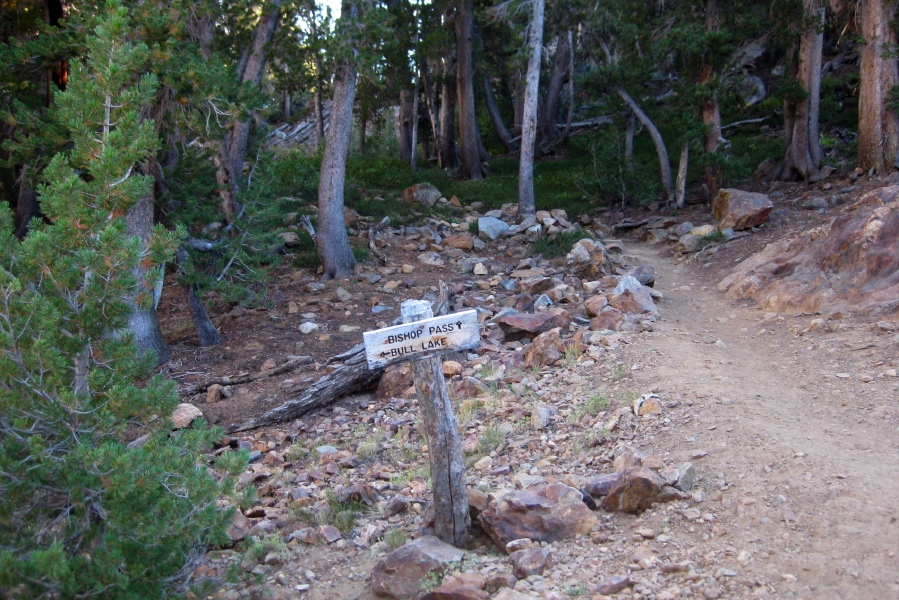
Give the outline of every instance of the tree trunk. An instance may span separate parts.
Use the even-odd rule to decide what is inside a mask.
[[[486,100],[486,105],[492,124],[497,135],[501,142],[508,152],[514,152],[517,148],[517,144],[513,141],[513,137],[506,127],[504,123],[495,99],[489,77],[485,75],[484,80]]]
[[[861,5],[861,33],[866,42],[861,48],[859,107],[858,165],[865,170],[874,169],[880,173],[886,173],[895,168],[899,168],[899,117],[896,110],[889,106],[889,94],[899,83],[899,73],[895,51],[897,41],[897,31],[891,25],[897,17],[897,3],[884,0],[862,0]],[[891,48],[894,53],[889,55]]]
[[[323,269],[323,280],[350,277],[353,273],[356,265],[344,223],[344,189],[347,153],[349,145],[356,83],[356,56],[358,52],[355,46],[355,40],[345,40],[347,57],[338,67],[335,77],[330,123],[326,136],[321,169],[318,197],[319,229],[316,239],[316,245]],[[344,0],[340,20],[344,22],[343,32],[351,31],[358,20],[359,12],[358,4],[352,0]]]
[[[313,95],[313,106],[315,122],[315,140],[316,148],[319,148],[324,141],[324,123],[322,93],[323,79],[321,53],[316,49],[313,54],[313,62],[315,69],[315,81]],[[317,38],[317,30],[313,18],[312,34],[314,38]]]
[[[486,178],[480,155],[480,137],[475,108],[474,79],[472,48],[473,16],[472,0],[458,0],[455,22],[457,57],[457,75],[456,80],[459,111],[459,128],[461,163],[460,173],[463,179],[480,180]]]
[[[676,207],[682,209],[685,205],[686,184],[689,153],[689,143],[684,143],[682,147],[678,172],[675,188],[675,203]]]
[[[706,127],[705,144],[705,151],[708,155],[717,153],[721,137],[721,124],[720,107],[716,92],[712,92],[702,105],[701,110],[703,123]],[[717,195],[720,167],[710,163],[705,169],[705,182],[706,198],[709,202]],[[717,31],[721,28],[717,0],[707,0],[706,7],[706,27],[708,31]],[[699,84],[708,86],[717,76],[710,64],[704,62],[701,66]]]
[[[170,350],[164,340],[156,313],[156,309],[162,289],[161,275],[154,289],[154,296],[152,304],[146,307],[139,306],[137,300],[140,290],[145,290],[151,272],[142,266],[140,263],[134,270],[133,274],[138,282],[138,289],[129,301],[132,306],[132,312],[128,319],[127,329],[133,333],[136,346],[140,354],[152,353],[159,365],[169,360]],[[149,190],[126,214],[127,235],[137,237],[140,241],[142,255],[148,253],[148,241],[153,229],[154,192],[152,185]],[[148,170],[152,172],[159,168],[154,159]]]
[[[238,76],[242,84],[256,86],[260,84],[265,68],[267,48],[273,37],[280,16],[283,0],[268,0],[265,9],[256,26],[252,43],[247,53],[247,58]],[[243,168],[251,124],[249,120],[236,119],[227,141],[227,167],[229,171],[229,178],[235,197],[242,186]]]
[[[444,169],[456,169],[458,165],[455,136],[456,89],[455,78],[450,76],[449,64],[446,64],[445,81],[442,87],[440,113],[440,136],[438,154],[439,166]]]
[[[569,57],[568,36],[564,33],[559,33],[557,37],[556,50],[554,56],[553,64],[546,90],[546,94],[542,109],[539,116],[539,128],[541,145],[546,146],[560,137],[561,133],[557,126],[559,107],[563,86],[569,75]]]
[[[806,180],[815,172],[822,156],[818,132],[818,125],[821,73],[821,56],[823,45],[823,37],[824,7],[819,0],[803,0],[804,12],[807,22],[812,23],[801,33],[798,65],[796,75],[799,84],[805,93],[802,98],[790,98],[786,100],[784,109],[786,157],[782,166],[775,174],[777,178],[789,180],[799,179]]]
[[[419,84],[417,72],[414,79],[414,92],[412,106],[411,140],[410,157],[410,170],[414,173],[417,169],[417,156],[418,134],[419,112]]]
[[[533,166],[537,127],[537,111],[545,3],[544,0],[533,0],[533,11],[529,27],[529,38],[528,42],[529,56],[524,99],[524,108],[522,120],[522,130],[519,181],[519,213],[523,215],[533,215],[536,211],[536,206],[533,181]]]
[[[367,119],[364,115],[359,118],[359,144],[358,151],[360,156],[365,156],[366,150],[366,137]]]
[[[435,144],[435,151],[439,146],[441,138],[441,133],[439,117],[439,111],[436,105],[436,86],[432,86],[428,74],[428,68],[426,64],[421,68],[421,79],[424,86],[426,106],[429,120],[431,125],[432,137]],[[430,158],[430,152],[427,157]]]
[[[412,104],[411,95],[409,89],[404,89],[400,91],[399,106],[396,114],[395,127],[400,149],[400,158],[402,162],[409,163],[411,156]]]
[[[513,120],[512,129],[513,134],[521,136],[522,131],[522,127],[524,111],[524,97],[525,93],[524,88],[521,84],[524,79],[519,68],[515,73],[513,80],[517,83],[514,95]]]
[[[634,139],[636,126],[636,119],[632,111],[628,116],[625,135],[624,156],[625,169],[629,172],[633,172],[634,167],[633,156]]]
[[[14,224],[15,228],[14,233],[18,238],[24,238],[28,231],[28,226],[31,219],[40,216],[40,207],[36,190],[30,184],[26,175],[28,168],[28,164],[22,166],[18,180],[19,186],[14,218]]]
[[[654,124],[630,96],[621,88],[615,88],[618,94],[630,108],[634,115],[647,130],[651,137],[655,147],[660,168],[661,179],[667,202],[672,202],[674,198],[674,189],[671,168],[668,153],[663,139],[660,133]]]
[[[573,32],[569,29],[567,33],[569,52],[569,64],[568,68],[569,72],[568,83],[568,106],[566,118],[566,123],[562,138],[563,144],[569,137],[573,120],[575,92],[574,85],[575,63],[575,49],[574,45]]]

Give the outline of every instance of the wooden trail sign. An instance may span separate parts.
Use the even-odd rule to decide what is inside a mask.
[[[402,303],[401,308],[404,324],[364,333],[368,363],[373,368],[405,360],[412,361],[413,382],[419,397],[428,449],[435,517],[435,532],[438,538],[457,547],[464,547],[468,540],[471,524],[460,437],[444,380],[442,360],[438,355],[448,351],[472,348],[480,341],[476,311],[472,310],[434,318],[430,302],[419,300],[410,300]],[[436,345],[431,344],[436,340],[445,340]]]
[[[436,356],[448,352],[475,348],[480,342],[480,336],[476,310],[470,310],[403,324],[363,333],[369,369],[381,368],[393,363]]]

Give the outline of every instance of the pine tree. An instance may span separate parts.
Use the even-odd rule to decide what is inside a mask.
[[[151,366],[145,357],[138,357],[131,335],[123,332],[130,310],[129,297],[151,302],[153,280],[139,284],[133,275],[136,265],[160,265],[170,255],[177,237],[157,229],[143,252],[139,240],[126,236],[125,213],[153,185],[150,177],[134,175],[135,167],[157,150],[152,124],[142,113],[151,100],[156,80],[151,75],[138,76],[146,61],[146,46],[125,41],[132,29],[126,9],[110,1],[107,15],[88,40],[86,61],[73,64],[67,92],[58,95],[55,114],[70,135],[71,150],[56,155],[47,167],[39,192],[48,224],[39,224],[22,242],[13,236],[9,209],[0,210],[0,505],[0,595],[15,598],[159,598],[182,584],[207,543],[220,542],[230,513],[215,504],[229,490],[233,477],[218,478],[200,462],[201,451],[218,433],[203,427],[170,434],[167,419],[177,400],[171,385],[158,376],[147,379]],[[126,429],[149,433],[145,444],[128,447],[123,442]]]

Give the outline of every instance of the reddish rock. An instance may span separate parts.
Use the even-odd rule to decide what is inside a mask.
[[[853,311],[874,317],[899,313],[899,193],[899,186],[890,186],[869,192],[856,203],[845,208],[829,227],[822,227],[804,233],[792,240],[774,243],[739,264],[731,274],[719,283],[718,288],[732,298],[754,298],[765,310],[790,314],[824,311]]]
[[[604,595],[613,595],[618,593],[629,587],[633,586],[634,582],[627,576],[623,575],[619,575],[604,580],[598,585],[597,590],[598,593]]]
[[[268,465],[274,467],[278,467],[282,465],[286,462],[284,458],[279,454],[273,451],[266,453],[264,461]]]
[[[560,338],[560,328],[554,328],[537,336],[527,348],[525,359],[525,367],[529,369],[542,366],[553,364],[563,356],[562,349],[562,342]]]
[[[588,315],[593,316],[598,316],[602,310],[604,308],[609,304],[607,296],[603,294],[599,294],[589,297],[584,303],[584,307]]]
[[[402,364],[389,366],[385,371],[380,380],[375,395],[376,400],[383,401],[397,397],[401,397],[412,384],[412,377],[411,368],[408,363],[400,363]]]
[[[228,527],[226,532],[230,540],[235,543],[244,539],[248,533],[251,525],[250,521],[238,510],[235,510],[231,523]]]
[[[619,294],[611,294],[608,298],[609,305],[627,314],[651,314],[658,315],[658,310],[652,297],[647,288],[641,286],[640,288],[632,289],[627,289]]]
[[[178,405],[171,415],[171,419],[174,429],[180,429],[187,428],[192,424],[194,420],[203,416],[202,411],[194,405],[187,403],[183,403]]]
[[[606,249],[602,243],[589,239],[582,239],[576,243],[566,257],[566,262],[569,274],[586,279],[594,279],[598,276],[610,274],[606,258]]]
[[[740,230],[763,225],[774,206],[769,197],[764,194],[726,188],[720,190],[713,202],[713,213],[718,222],[718,226],[721,230],[729,228]]]
[[[442,195],[438,189],[433,186],[428,184],[420,183],[411,186],[403,190],[402,195],[403,201],[409,204],[422,204],[429,207],[433,207]]]
[[[342,535],[336,527],[328,525],[323,525],[318,528],[318,533],[321,539],[327,543],[330,544],[342,539]]]
[[[459,249],[468,252],[472,250],[474,245],[474,238],[469,232],[463,232],[443,239],[444,246]]]
[[[373,506],[377,503],[378,494],[377,490],[370,485],[360,484],[355,484],[338,488],[335,494],[337,500],[342,503],[351,502],[360,502],[368,506]]]
[[[486,384],[473,377],[464,377],[455,387],[456,394],[461,397],[475,397],[488,392],[489,388]]]
[[[629,468],[638,467],[643,466],[642,461],[647,455],[641,451],[628,447],[624,447],[619,455],[615,459],[613,465],[613,469],[616,473],[620,473]]]
[[[512,340],[527,337],[533,338],[539,334],[558,327],[567,327],[571,320],[568,312],[560,308],[553,308],[539,313],[509,315],[503,318],[498,322],[507,339]]]
[[[371,589],[374,593],[393,597],[399,600],[418,598],[424,590],[425,579],[431,572],[441,572],[449,565],[461,561],[465,553],[433,536],[423,536],[390,553],[374,567],[371,578]]]
[[[533,575],[543,575],[546,569],[552,567],[552,553],[548,548],[535,547],[534,547],[513,552],[510,556],[513,567],[513,572],[517,578],[524,579]]]
[[[443,362],[443,373],[445,377],[452,377],[461,374],[463,369],[462,365],[458,362],[449,360]]]
[[[507,572],[503,572],[492,576],[487,580],[485,588],[490,592],[494,593],[504,588],[510,589],[514,587],[515,583],[517,582],[517,578],[511,573]]]
[[[533,276],[522,279],[518,281],[518,289],[533,296],[537,296],[551,288],[554,284],[553,280],[548,277],[542,276]]]
[[[405,510],[408,505],[409,499],[399,493],[387,501],[382,512],[384,519],[398,514]]]
[[[603,501],[601,507],[605,510],[611,512],[639,512],[650,508],[652,504],[665,502],[685,498],[683,494],[668,485],[664,478],[656,472],[644,467],[631,467],[619,473],[619,477]]]
[[[600,311],[599,315],[590,321],[589,328],[594,331],[601,331],[606,330],[619,331],[626,320],[626,315],[621,311],[611,306],[607,306]]]
[[[422,596],[420,600],[487,600],[490,594],[484,590],[486,583],[486,579],[484,575],[476,572],[469,572],[449,577],[443,581],[440,587]]]
[[[589,495],[595,498],[600,498],[607,495],[618,478],[617,474],[605,474],[596,476],[588,480],[583,489]]]
[[[348,207],[344,207],[344,223],[345,227],[350,228],[358,228],[360,218],[360,214],[355,210]]]
[[[576,535],[589,533],[595,521],[595,517],[583,502],[581,492],[563,484],[554,484],[542,487],[534,487],[523,490],[508,490],[497,494],[480,517],[481,526],[502,549],[511,541],[523,538],[547,542],[575,537]]]

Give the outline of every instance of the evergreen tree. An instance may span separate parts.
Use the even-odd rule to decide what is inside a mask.
[[[138,357],[131,334],[122,332],[131,310],[130,297],[147,304],[152,299],[152,279],[141,284],[133,277],[136,265],[160,265],[171,253],[176,237],[157,228],[146,245],[126,235],[125,213],[147,192],[153,178],[135,175],[135,165],[147,160],[158,147],[152,124],[141,115],[153,96],[155,77],[137,76],[146,61],[146,46],[125,42],[132,29],[126,9],[110,1],[108,17],[97,25],[88,41],[86,61],[73,64],[67,92],[59,94],[55,111],[73,141],[71,149],[54,157],[45,171],[39,191],[48,224],[39,224],[22,242],[12,235],[9,209],[0,210],[0,428],[0,594],[14,598],[160,598],[183,583],[206,544],[221,541],[230,512],[216,506],[217,498],[231,491],[231,476],[220,480],[199,462],[200,452],[218,433],[202,427],[170,434],[167,420],[150,416],[169,414],[177,401],[171,385],[156,376],[137,385],[151,370],[146,357]],[[145,444],[124,445],[125,427],[149,432]]]

